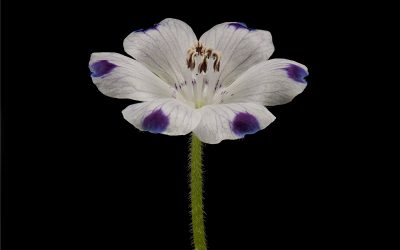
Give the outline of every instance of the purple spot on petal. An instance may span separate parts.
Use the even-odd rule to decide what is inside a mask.
[[[241,22],[232,22],[234,23],[229,23],[228,25],[229,27],[233,27],[237,30],[238,29],[246,29],[251,32],[252,31],[253,31],[256,29],[248,28],[246,24]]]
[[[244,23],[232,23],[228,24],[228,26],[233,27],[236,29],[248,29],[246,24]]]
[[[284,70],[286,70],[288,77],[297,82],[303,83],[307,83],[305,79],[304,79],[307,75],[308,77],[308,72],[301,67],[298,66],[293,64],[291,64]]]
[[[253,134],[260,130],[260,126],[258,121],[256,117],[249,113],[245,112],[241,112],[237,114],[236,115],[231,125],[232,130],[237,136],[244,137],[244,135],[249,134]]]
[[[242,28],[247,29],[248,29],[247,25],[245,23],[239,22],[232,22],[234,23],[229,23],[228,26],[233,27],[236,29]]]
[[[90,69],[92,73],[91,76],[94,77],[100,77],[111,72],[117,65],[114,64],[109,62],[108,60],[100,60],[90,65]]]
[[[169,119],[164,113],[161,109],[156,109],[158,110],[155,110],[144,119],[142,123],[142,128],[147,131],[157,134],[162,132],[165,131],[169,124]]]
[[[140,29],[133,31],[136,32],[143,32],[144,33],[148,31],[154,29],[158,29],[156,28],[160,25],[159,24],[158,22],[157,24],[155,24],[152,26],[146,29]]]

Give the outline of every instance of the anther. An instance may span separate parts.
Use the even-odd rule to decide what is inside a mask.
[[[212,56],[214,60],[215,60],[213,65],[214,71],[219,71],[220,67],[220,63],[221,53],[217,51],[213,51]]]
[[[196,55],[200,57],[198,61],[197,69],[198,73],[203,73],[201,72],[207,73],[207,66],[208,62],[207,62],[211,57],[214,61],[213,66],[214,71],[218,71],[220,70],[220,66],[221,54],[219,51],[214,51],[213,49],[205,47],[205,45],[204,44],[200,42],[196,42],[192,47],[187,50],[187,56],[186,60],[187,66],[192,72],[196,67],[196,59],[195,61]]]

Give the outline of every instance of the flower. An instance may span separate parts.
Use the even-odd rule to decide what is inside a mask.
[[[269,59],[274,50],[271,36],[269,31],[250,29],[244,23],[228,22],[217,25],[202,35],[198,41],[190,26],[180,20],[168,18],[146,30],[138,30],[130,34],[124,41],[124,49],[133,59],[117,53],[92,53],[89,64],[92,80],[103,94],[116,98],[127,98],[143,102],[128,106],[122,113],[125,119],[140,130],[169,135],[184,135],[192,132],[204,143],[215,144],[227,139],[238,139],[263,129],[276,119],[265,107],[287,103],[304,90],[307,84],[304,79],[308,74],[307,67],[294,61],[283,59]]]

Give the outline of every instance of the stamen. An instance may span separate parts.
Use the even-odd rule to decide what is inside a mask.
[[[214,71],[218,71],[219,73],[220,65],[221,53],[218,51],[214,51],[212,54],[212,56],[215,61],[214,62],[214,66],[213,64]]]
[[[206,62],[207,58],[205,56],[203,60],[199,65],[199,66],[198,70],[200,74],[201,73],[204,71],[205,74],[207,70],[207,60]]]
[[[202,42],[197,42],[187,50],[186,62],[188,70],[185,77],[188,81],[189,85],[178,86],[177,91],[187,100],[195,106],[199,107],[210,101],[219,86],[215,84],[216,76],[220,70],[221,52],[212,49],[207,47]]]
[[[208,48],[205,53],[207,58],[208,60],[212,54],[212,49]]]
[[[195,63],[194,58],[196,55],[196,50],[192,49],[194,48],[189,48],[187,54],[187,65],[190,70],[193,71],[195,67]]]
[[[203,73],[207,73],[207,62],[210,58],[211,57],[214,61],[213,67],[214,71],[220,72],[219,71],[220,67],[221,53],[210,48],[205,47],[205,45],[200,42],[195,42],[197,43],[187,50],[187,58],[186,60],[187,66],[192,72],[196,67],[195,57],[198,56],[201,58],[200,62],[197,67],[197,71],[200,73],[205,72]]]

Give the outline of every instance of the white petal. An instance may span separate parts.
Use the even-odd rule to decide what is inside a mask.
[[[122,112],[125,119],[141,131],[147,131],[153,133],[159,133],[169,135],[184,135],[190,133],[198,124],[201,118],[199,112],[183,103],[174,99],[158,99],[160,100],[135,104],[129,106]]]
[[[220,92],[215,95],[215,103],[222,103],[249,102],[254,102],[269,106],[284,104],[290,102],[294,97],[302,92],[307,85],[306,81],[304,79],[308,74],[307,67],[296,62],[284,59],[272,59],[252,67],[242,75],[233,83],[225,89],[221,89]]]
[[[92,72],[92,79],[100,91],[105,95],[116,98],[126,98],[141,101],[148,101],[160,98],[173,97],[176,91],[170,86],[155,75],[144,66],[138,62],[128,57],[115,53],[93,53],[90,58],[89,67]]]
[[[226,86],[230,84],[240,75],[252,66],[266,60],[270,57],[274,50],[272,39],[270,32],[262,30],[253,30],[246,27],[244,23],[230,22],[226,22],[215,26],[201,36],[200,41],[204,43],[206,46],[221,52],[221,59],[220,74],[217,80],[222,86]]]
[[[201,120],[200,122],[193,132],[198,136],[201,141],[211,144],[215,144],[227,139],[237,139],[242,138],[247,134],[252,134],[263,129],[273,122],[275,118],[264,106],[252,103],[237,103],[233,104],[208,105],[199,109],[201,116]]]
[[[168,18],[148,29],[136,31],[130,34],[124,41],[124,48],[126,52],[132,56],[138,61],[144,64],[166,82],[172,85],[184,82],[183,71],[187,70],[186,61],[186,54],[188,49],[198,40],[189,25],[179,20]]]

